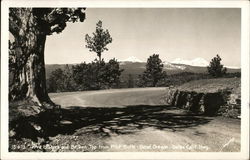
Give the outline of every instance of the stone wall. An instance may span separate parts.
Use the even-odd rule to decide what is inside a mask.
[[[200,92],[181,90],[174,88],[168,88],[168,92],[166,96],[166,101],[168,105],[174,106],[186,109],[187,110],[192,112],[206,115],[211,116],[215,115],[221,112],[227,112],[230,107],[234,106],[236,109],[237,107],[240,111],[240,97],[237,96],[233,94],[231,94],[231,91],[227,89],[223,90],[220,90],[216,92]],[[225,108],[222,111],[221,108]]]

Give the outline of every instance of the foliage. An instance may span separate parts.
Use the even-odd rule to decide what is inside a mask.
[[[90,48],[88,49],[90,50],[88,51],[97,53],[98,58],[99,56],[99,61],[101,61],[101,56],[102,52],[107,51],[108,49],[106,46],[113,41],[110,35],[108,30],[104,30],[102,27],[102,21],[98,21],[98,23],[96,25],[96,29],[94,33],[93,32],[93,37],[92,37],[87,34],[85,36],[85,40],[87,44],[86,43],[86,48]]]
[[[142,75],[139,75],[139,86],[149,87],[153,87],[158,86],[158,82],[162,81],[161,80],[166,78],[166,73],[167,72],[163,71],[163,64],[158,54],[154,54],[148,58],[146,66],[146,70],[144,71]]]
[[[55,32],[58,33],[62,32],[66,26],[66,22],[75,22],[79,21],[83,22],[85,18],[85,8],[9,8],[9,32],[13,35],[14,39],[14,43],[9,43],[9,48],[12,53],[10,57],[10,65],[16,69],[21,67],[26,64],[28,55],[24,55],[28,52],[28,48],[33,46],[27,46],[23,44],[31,37],[27,37],[26,31],[29,32],[37,32],[34,34],[45,35],[50,35]],[[31,23],[29,21],[32,15],[34,19]],[[23,51],[25,54],[21,54]],[[15,59],[15,61],[12,60]]]
[[[216,78],[219,77],[221,77],[225,75],[227,71],[227,68],[223,67],[223,66],[220,61],[221,61],[221,59],[219,55],[215,55],[217,56],[213,58],[210,62],[209,66],[207,68],[209,74]]]
[[[101,64],[96,63],[98,62],[93,62],[88,64],[84,62],[84,63],[79,64],[72,67],[73,73],[73,78],[76,83],[78,87],[75,89],[80,90],[93,90],[99,88],[95,85],[98,84],[98,80],[97,76],[98,66],[96,65],[103,65]]]
[[[25,33],[26,31],[33,32],[38,32],[35,34],[44,35],[50,35],[54,33],[54,32],[58,33],[62,32],[65,28],[67,22],[73,22],[73,23],[78,21],[83,22],[85,18],[85,8],[9,8],[9,32],[13,35],[14,39],[13,44],[9,43],[9,49],[12,50],[12,54],[10,57],[10,65],[17,67],[16,68],[20,68],[25,65],[28,59],[28,55],[24,55],[28,53],[28,48],[33,46],[25,46],[24,44],[29,38]],[[36,20],[30,22],[28,21],[32,14]],[[23,51],[25,54],[21,54]],[[15,59],[15,61],[12,60]]]
[[[56,69],[57,70],[52,71],[51,76],[48,78],[47,83],[48,92],[57,92],[70,91],[74,91],[76,86],[76,85],[73,79],[71,70],[70,69],[67,65],[64,70],[60,68]]]
[[[66,27],[66,22],[76,22],[78,21],[83,22],[85,18],[85,8],[10,8],[10,13],[9,11],[10,19],[10,31],[15,37],[16,31],[21,25],[22,27],[22,22],[18,15],[21,15],[29,11],[29,15],[35,15],[33,16],[37,18],[37,23],[35,24],[29,24],[34,26],[28,26],[30,27],[36,27],[42,31],[42,34],[49,35],[50,35],[54,32],[59,33]]]
[[[88,64],[84,62],[78,65],[73,66],[73,77],[78,87],[77,90],[94,90],[111,88],[115,88],[119,87],[120,81],[120,76],[122,71],[124,71],[119,68],[119,64],[116,59],[112,59],[107,63],[106,64],[102,58],[101,62],[96,60]]]
[[[63,70],[59,68],[59,69],[54,70],[51,74],[50,79],[49,77],[47,85],[48,87],[48,91],[50,92],[54,92],[63,91],[63,79],[62,81],[63,77],[64,79]]]
[[[134,78],[130,73],[128,76],[128,86],[126,87],[130,88],[134,88],[135,85]]]
[[[203,73],[198,73],[186,72],[183,72],[175,74],[171,75],[168,75],[168,80],[167,78],[166,86],[171,86],[169,85],[176,86],[181,85],[181,84],[195,80],[203,79],[207,79],[212,78],[210,75]]]
[[[165,87],[172,86],[178,86],[190,81],[204,79],[209,79],[214,78],[210,75],[205,73],[182,72],[181,73],[173,74],[168,74],[168,76],[164,78],[163,78],[158,82],[157,86]],[[95,89],[90,87],[84,87],[86,88],[82,87],[87,84],[90,84],[95,81],[95,78],[91,79],[89,75],[83,74],[87,72],[80,71],[79,73],[74,73],[79,75],[73,77],[73,72],[72,68],[69,68],[70,72],[70,74],[68,74],[69,75],[71,75],[69,80],[73,87],[73,89],[69,89],[65,88],[64,91],[88,90]],[[142,81],[138,78],[138,74],[124,74],[123,71],[120,77],[119,75],[119,81],[116,86],[110,87],[111,88],[132,88],[143,87],[140,82]],[[233,78],[237,77],[240,78],[240,72],[237,72],[233,73],[228,73],[223,77],[228,78]],[[52,83],[48,82],[52,74],[48,75],[47,83],[48,91],[51,92],[57,92],[53,90],[53,85],[51,86]],[[64,70],[64,74],[67,74],[66,69],[62,69]],[[85,81],[83,81],[83,77],[86,75]],[[77,80],[78,78],[78,82],[77,86],[75,80]],[[78,84],[81,84],[81,83],[85,83],[83,86]],[[80,73],[82,73],[82,76],[80,76]],[[106,87],[102,87],[100,88],[104,88]],[[88,65],[87,63],[86,66]]]
[[[14,39],[13,44],[9,43],[9,49],[13,52],[10,58],[11,58],[10,63],[12,66],[21,67],[26,64],[27,59],[28,55],[20,55],[22,51],[27,54],[28,46],[23,45],[30,37],[26,37],[24,30],[31,32],[38,32],[35,34],[44,35],[50,35],[54,33],[54,32],[59,33],[63,31],[66,26],[66,22],[73,22],[73,23],[78,21],[83,22],[85,18],[85,8],[9,8],[9,32],[13,35]],[[32,14],[36,20],[32,23],[28,21]],[[15,61],[12,60],[15,58]]]
[[[105,86],[107,86],[109,88],[115,88],[119,87],[120,82],[120,78],[121,74],[123,71],[124,70],[120,69],[119,62],[114,58],[110,60],[109,61],[109,62],[105,64],[105,67],[103,71],[102,72],[102,76]]]

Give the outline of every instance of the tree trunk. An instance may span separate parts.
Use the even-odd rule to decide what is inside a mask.
[[[99,57],[99,61],[100,63],[102,59],[101,58],[101,53],[97,53],[97,56]]]
[[[158,81],[155,76],[154,78],[153,76],[153,87],[156,87],[156,85]]]
[[[10,17],[10,24],[9,28],[15,39],[15,46],[13,50],[15,57],[16,68],[14,70],[13,77],[13,81],[10,86],[10,91],[9,96],[10,100],[30,100],[37,103],[37,104],[46,108],[53,108],[56,106],[50,99],[47,92],[46,85],[45,71],[44,54],[44,50],[46,38],[46,34],[42,33],[37,21],[36,17],[32,14],[32,9],[23,9],[16,13],[15,17]]]

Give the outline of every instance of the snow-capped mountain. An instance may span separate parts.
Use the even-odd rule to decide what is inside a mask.
[[[170,70],[174,70],[178,69],[182,70],[186,69],[186,67],[181,65],[175,64],[173,64],[169,62],[165,61],[164,63],[163,61],[164,67],[165,69]]]
[[[141,63],[144,62],[136,57],[132,56],[131,57],[127,57],[129,58],[122,60],[118,60],[121,62],[130,62],[134,63],[137,62]]]
[[[175,64],[182,64],[194,66],[198,66],[205,67],[209,65],[209,62],[202,58],[196,58],[192,60],[187,60],[179,58],[176,58],[175,60],[170,63]]]
[[[165,61],[163,61],[164,66],[164,70],[170,73],[188,72],[199,73],[206,73],[207,71],[207,66],[209,66],[209,62],[202,58],[197,58],[190,60],[183,59],[179,58],[178,58],[171,62]],[[125,69],[126,71],[125,70],[126,74],[129,70],[131,72],[129,73],[141,72],[141,73],[145,70],[147,61],[143,61],[134,56],[132,56],[122,60],[117,60],[120,62],[121,68]],[[241,68],[228,67],[226,66],[230,71],[238,70]]]

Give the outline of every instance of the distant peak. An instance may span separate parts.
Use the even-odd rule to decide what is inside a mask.
[[[209,65],[209,62],[207,61],[203,58],[197,57],[199,58],[196,58],[191,60],[181,59],[182,58],[177,58],[173,61],[170,63],[178,64],[182,64],[194,66],[200,66],[204,67]]]

